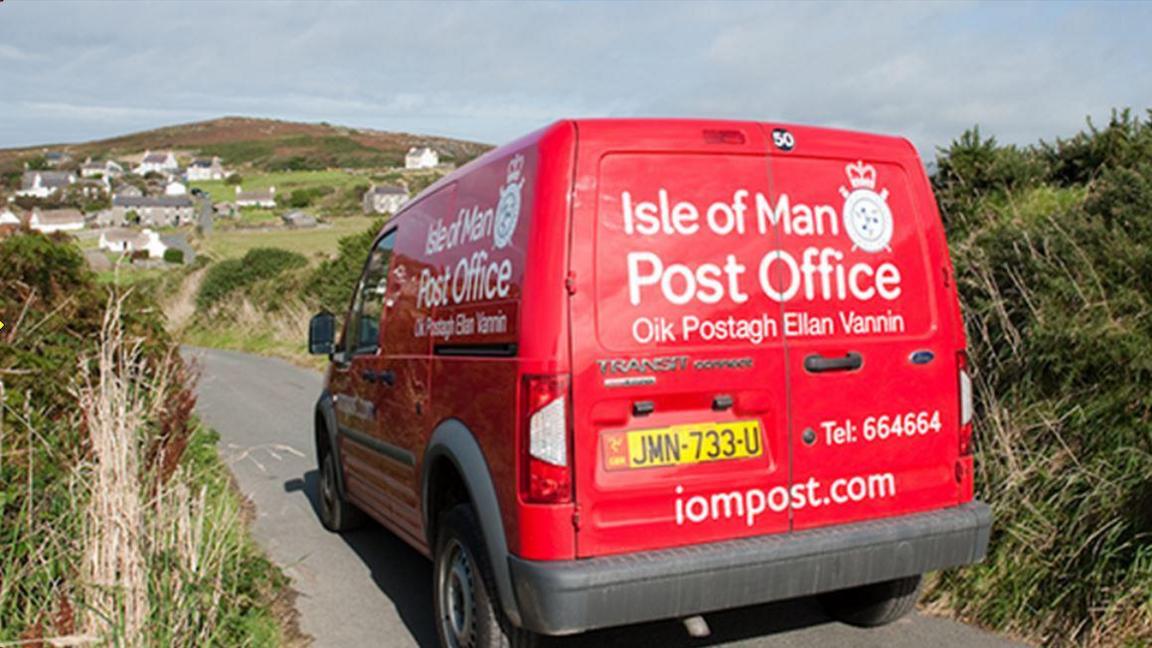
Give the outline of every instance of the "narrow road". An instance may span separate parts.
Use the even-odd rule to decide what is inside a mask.
[[[376,525],[341,536],[325,532],[316,517],[317,473],[311,438],[312,408],[321,387],[321,375],[278,360],[219,350],[186,349],[184,354],[200,366],[198,415],[221,434],[220,450],[256,511],[253,531],[257,540],[291,578],[296,591],[301,630],[314,638],[314,646],[398,647],[435,645],[428,560]],[[860,630],[829,620],[811,600],[801,600],[707,615],[714,635],[705,640],[690,640],[678,622],[658,622],[599,632],[549,643],[569,648],[658,646],[665,648],[708,646],[747,646],[788,648],[837,646],[936,647],[957,646],[979,648],[1017,645],[995,635],[944,619],[917,615],[880,629]]]

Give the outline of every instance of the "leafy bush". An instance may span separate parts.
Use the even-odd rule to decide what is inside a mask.
[[[372,244],[386,221],[379,219],[363,232],[342,238],[338,244],[338,252],[337,257],[323,261],[311,274],[306,283],[306,293],[317,300],[321,307],[335,313],[343,313],[347,308]]]
[[[183,250],[176,248],[169,248],[164,251],[163,259],[166,263],[175,264],[183,264],[185,257]]]
[[[243,177],[237,173],[232,173],[227,176],[224,181],[226,185],[241,185],[243,181]]]
[[[288,196],[282,198],[278,197],[278,201],[283,200],[285,206],[292,208],[305,208],[311,206],[317,199],[334,193],[335,189],[327,185],[317,186],[293,190]]]
[[[246,645],[275,642],[279,632],[270,604],[285,579],[246,536],[241,501],[230,489],[227,473],[216,453],[215,438],[190,419],[194,402],[189,374],[164,328],[160,308],[143,292],[131,292],[111,300],[113,288],[98,283],[71,239],[25,232],[0,241],[0,317],[6,324],[0,335],[0,531],[0,644],[42,645],[50,638],[91,634],[99,645]],[[133,470],[106,462],[110,453],[130,446]],[[115,330],[122,353],[104,345]],[[115,490],[106,488],[113,473]]]
[[[1152,136],[1152,121],[1142,124],[1123,119],[1101,132],[1093,129],[1057,146],[1019,150],[973,136],[963,137],[942,153],[936,187],[945,216],[965,314],[977,390],[977,481],[980,497],[992,503],[996,516],[989,556],[983,564],[945,573],[933,595],[968,618],[1048,644],[1145,645],[1152,640],[1152,439],[1152,239],[1152,173],[1147,158],[1124,151],[1140,149]]]
[[[252,285],[259,281],[275,277],[288,270],[307,265],[307,258],[295,252],[274,248],[255,248],[250,250],[240,259],[228,259],[215,264],[209,268],[200,287],[197,297],[197,306],[201,309],[207,309],[232,292]]]

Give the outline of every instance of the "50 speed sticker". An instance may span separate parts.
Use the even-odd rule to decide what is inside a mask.
[[[843,445],[861,442],[885,441],[891,439],[909,439],[939,433],[942,428],[939,410],[921,410],[885,415],[871,415],[857,422],[851,419],[821,421],[818,427],[827,445]]]

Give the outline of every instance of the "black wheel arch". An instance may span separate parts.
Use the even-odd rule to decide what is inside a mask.
[[[315,407],[314,416],[314,438],[317,466],[321,460],[325,452],[335,453],[337,486],[341,495],[346,497],[342,459],[337,441],[337,426],[332,395],[326,388],[321,394]]]
[[[446,491],[461,486],[468,501],[473,507],[482,530],[490,564],[494,573],[499,600],[509,620],[518,626],[522,623],[511,580],[506,536],[495,487],[482,450],[468,427],[457,419],[449,419],[440,423],[435,429],[424,453],[421,478],[421,509],[429,547],[436,547],[437,505],[456,501],[451,497],[445,497]]]

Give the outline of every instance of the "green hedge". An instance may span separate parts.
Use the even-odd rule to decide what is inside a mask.
[[[307,265],[307,258],[297,253],[276,248],[254,248],[239,259],[227,259],[211,266],[207,272],[197,295],[197,306],[201,309],[207,309],[229,294],[263,280],[275,277],[289,270]]]

